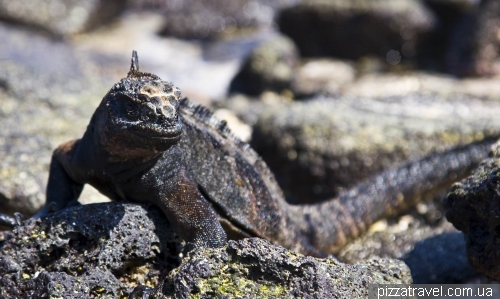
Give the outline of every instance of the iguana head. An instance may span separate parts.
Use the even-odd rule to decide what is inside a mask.
[[[97,126],[101,129],[99,133],[102,142],[109,148],[114,148],[113,152],[120,151],[126,152],[135,151],[162,151],[174,144],[181,138],[182,124],[178,116],[179,101],[181,95],[180,90],[168,82],[163,81],[156,75],[139,71],[137,53],[133,51],[131,68],[127,76],[114,85],[104,98],[99,108],[101,111]]]

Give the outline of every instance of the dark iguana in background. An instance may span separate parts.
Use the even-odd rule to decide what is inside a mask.
[[[37,216],[66,207],[78,199],[84,184],[89,184],[113,200],[123,200],[153,204],[161,208],[179,235],[187,241],[206,247],[220,247],[230,238],[257,236],[296,251],[319,256],[335,252],[349,240],[361,234],[375,221],[416,202],[427,193],[432,192],[464,176],[487,155],[492,140],[486,140],[423,159],[386,172],[343,193],[336,198],[317,205],[293,206],[288,204],[268,167],[248,145],[234,137],[226,127],[226,123],[216,120],[208,109],[180,99],[180,91],[154,74],[139,72],[137,57],[134,51],[130,73],[106,94],[93,116],[83,137],[61,145],[53,153],[47,190],[47,205]]]

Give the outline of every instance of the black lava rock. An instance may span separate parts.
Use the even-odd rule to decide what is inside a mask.
[[[453,186],[445,201],[447,209],[446,214],[447,219],[458,229],[464,233],[466,244],[467,254],[470,264],[479,272],[495,280],[500,280],[500,161],[499,148],[500,142],[494,146],[493,153],[493,157],[486,160],[478,167],[470,177]]]

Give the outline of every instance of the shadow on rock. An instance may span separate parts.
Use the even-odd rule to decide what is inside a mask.
[[[41,298],[46,295],[61,298],[82,298],[110,296],[117,298],[128,294],[132,287],[138,284],[156,285],[162,269],[169,270],[179,265],[180,261],[178,256],[182,246],[163,215],[156,207],[134,204],[106,203],[75,207],[58,212],[41,219],[30,219],[14,229],[7,237],[0,250],[0,298]]]
[[[415,244],[414,249],[401,259],[408,265],[411,271],[414,283],[419,284],[439,284],[462,283],[479,275],[468,263],[465,251],[465,243],[462,233],[444,233],[430,237]]]

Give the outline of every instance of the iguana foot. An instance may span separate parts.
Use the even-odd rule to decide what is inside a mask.
[[[16,212],[15,211],[14,216],[12,216],[0,213],[0,225],[5,226],[12,228],[21,225],[22,220],[26,218],[25,216],[18,212]]]
[[[47,204],[38,212],[31,217],[32,218],[38,218],[46,216],[49,214],[60,210],[63,209],[75,206],[80,206],[81,204],[80,202],[76,201],[72,201],[62,208],[58,208],[56,203],[52,202]]]
[[[47,204],[39,211],[30,218],[40,218],[45,216],[57,210],[56,204],[52,202],[52,203]]]

